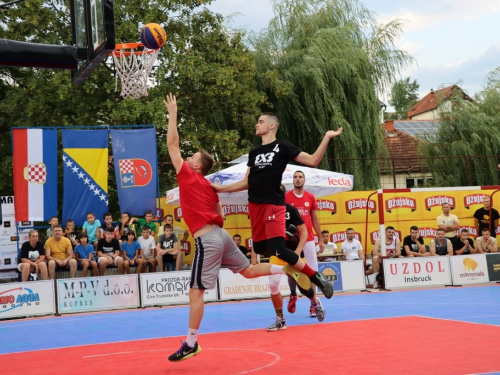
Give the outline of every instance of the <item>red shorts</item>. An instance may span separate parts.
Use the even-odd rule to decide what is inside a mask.
[[[257,203],[249,202],[248,209],[249,207],[249,214],[251,223],[252,239],[253,242],[257,242],[276,237],[285,237],[286,213],[286,206],[282,206],[265,203]]]

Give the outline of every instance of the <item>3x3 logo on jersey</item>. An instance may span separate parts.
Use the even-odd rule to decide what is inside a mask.
[[[272,165],[272,162],[274,158],[275,154],[279,152],[279,145],[276,145],[272,151],[272,152],[265,153],[257,155],[255,161],[255,166],[261,168]]]

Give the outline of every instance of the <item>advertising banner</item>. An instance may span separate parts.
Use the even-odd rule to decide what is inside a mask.
[[[269,281],[268,276],[262,276],[257,278],[249,279],[245,278],[239,274],[235,274],[231,271],[227,269],[221,269],[219,276],[220,300],[260,298],[270,297]],[[286,296],[290,294],[287,276],[283,274],[280,283],[280,289],[282,296]]]
[[[17,246],[16,227],[14,205],[14,196],[1,196],[1,202],[2,224],[0,224],[0,270],[9,270],[17,268],[18,254]]]
[[[339,262],[340,264],[342,280],[342,286],[344,291],[348,291],[355,290],[359,291],[367,289],[366,288],[364,269],[364,262],[361,260],[353,260],[351,261],[345,261]]]
[[[4,283],[0,284],[0,319],[29,316],[56,314],[55,303],[54,280],[46,280],[44,281],[36,281],[21,283]]]
[[[384,269],[385,285],[388,288],[400,288],[429,286],[446,285],[451,285],[450,257],[446,256],[441,256],[437,257],[409,258],[396,258],[384,259],[383,264]]]
[[[79,312],[131,308],[139,307],[138,275],[120,275],[116,276],[94,277],[66,279],[57,279],[58,313],[74,313]]]
[[[140,275],[141,307],[160,305],[170,305],[185,304],[189,303],[189,295],[191,271],[179,271],[175,272],[149,273]],[[204,291],[204,301],[217,301],[217,288]]]
[[[328,281],[330,281],[332,284],[335,292],[339,292],[343,290],[343,284],[341,268],[340,262],[319,262],[318,265],[318,271],[322,273]],[[317,291],[318,293],[322,293],[318,288]]]
[[[468,255],[459,255],[450,257],[452,275],[453,285],[459,285],[472,284],[485,283],[489,282],[487,261],[486,258],[486,254],[472,254]]]
[[[500,254],[487,254],[486,257],[487,261],[488,273],[489,281],[500,281]]]

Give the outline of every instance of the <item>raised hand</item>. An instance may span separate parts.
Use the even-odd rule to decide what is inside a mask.
[[[339,129],[335,131],[331,130],[326,133],[326,134],[330,139],[334,138],[338,136],[342,133],[343,129],[343,127],[340,127]]]
[[[163,100],[169,114],[172,114],[177,112],[177,108],[176,97],[171,93],[170,93],[166,96],[166,100]]]

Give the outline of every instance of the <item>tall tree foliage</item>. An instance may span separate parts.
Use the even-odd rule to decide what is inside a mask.
[[[464,99],[460,90],[452,98],[452,106],[443,106],[440,114],[441,120],[437,133],[423,137],[426,142],[421,143],[422,154],[427,157],[421,162],[433,175],[435,186],[459,186],[496,185],[500,184],[498,166],[500,154],[500,114],[500,67],[488,75],[484,90],[475,95],[473,103]]]
[[[396,119],[406,119],[408,110],[419,100],[418,95],[418,90],[420,86],[416,80],[410,81],[410,77],[399,80],[392,85],[389,104],[394,107],[395,111]]]
[[[215,155],[217,160],[230,160],[248,149],[254,122],[265,96],[256,89],[254,56],[242,42],[242,33],[226,31],[222,26],[222,18],[201,7],[211,2],[204,0],[184,0],[168,2],[115,0],[114,4],[115,12],[117,43],[138,41],[140,28],[144,23],[153,22],[162,24],[167,32],[167,43],[161,50],[153,76],[157,84],[149,89],[149,96],[138,100],[123,100],[115,90],[114,68],[110,61],[99,67],[81,86],[71,86],[69,71],[0,67],[0,162],[3,172],[0,187],[1,195],[13,195],[10,132],[11,126],[133,125],[138,124],[157,124],[158,130],[159,162],[169,162],[165,145],[166,125],[165,109],[162,100],[169,91],[175,93],[179,99],[180,132],[184,156],[188,156],[199,148],[205,148]],[[65,0],[27,0],[0,12],[0,38],[32,42],[70,45],[71,41],[69,2]],[[173,169],[166,164],[160,168],[161,191],[171,188],[175,182]],[[114,171],[110,169],[110,205],[114,200]]]
[[[380,154],[382,143],[382,130],[380,122],[380,109],[377,94],[389,89],[399,71],[413,60],[408,54],[394,48],[394,42],[401,33],[402,22],[398,19],[384,25],[377,25],[374,14],[356,0],[293,0],[281,1],[273,0],[275,15],[264,32],[253,38],[260,87],[266,92],[268,99],[264,107],[278,113],[282,121],[279,136],[289,140],[309,152],[314,151],[326,130],[344,127],[344,132],[328,150],[321,167],[355,175],[355,189],[371,189],[379,186],[379,164],[375,158]],[[365,160],[340,161],[340,159],[361,159]],[[336,158],[338,161],[328,161],[327,158]]]

